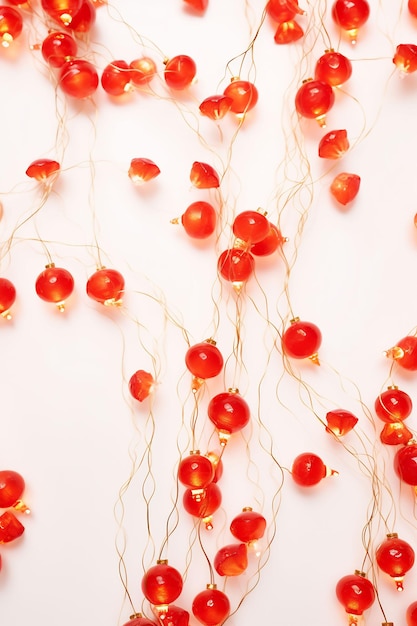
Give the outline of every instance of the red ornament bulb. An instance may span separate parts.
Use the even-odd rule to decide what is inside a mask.
[[[42,44],[41,51],[43,57],[46,62],[53,67],[57,68],[61,68],[65,62],[72,59],[76,56],[78,47],[74,38],[68,33],[64,32],[54,31],[49,34],[44,40]]]
[[[36,279],[35,287],[37,295],[43,300],[50,303],[56,304],[60,312],[64,312],[65,308],[65,302],[72,293],[74,288],[74,280],[70,272],[63,268],[56,267],[52,262],[45,269]]]
[[[61,88],[66,94],[77,99],[84,99],[90,97],[97,89],[99,82],[99,78],[95,67],[88,61],[81,59],[73,59],[65,62],[62,66],[58,81]]]
[[[302,14],[303,12],[298,6],[298,0],[269,0],[266,7],[266,11],[270,18],[279,23],[286,22],[293,19],[296,14]]]
[[[232,225],[233,235],[246,244],[254,244],[263,240],[269,234],[269,223],[265,215],[259,211],[253,211],[249,210],[238,214],[235,218]]]
[[[7,47],[21,34],[23,27],[23,22],[22,17],[19,11],[11,7],[5,6],[0,6],[0,42],[3,47]]]
[[[411,604],[408,607],[406,612],[406,616],[407,626],[417,626],[417,601],[416,601]],[[417,5],[416,7],[416,17],[417,15]]]
[[[2,470],[0,473],[0,508],[8,508],[13,507],[20,511],[28,511],[27,507],[20,501],[25,488],[25,482],[22,476],[17,472],[10,470]]]
[[[73,16],[70,24],[70,28],[77,33],[88,33],[91,29],[95,22],[96,16],[96,12],[95,5],[89,0],[83,0],[80,8]]]
[[[339,86],[346,82],[351,77],[352,71],[352,65],[349,59],[342,54],[331,49],[325,52],[318,60],[315,67],[315,79],[325,82],[334,87]]]
[[[313,453],[302,453],[295,458],[292,465],[291,475],[294,481],[299,485],[304,487],[308,487],[316,485],[324,478],[329,475],[334,475],[338,473],[333,470],[329,470],[320,458]]]
[[[411,440],[408,444],[398,450],[394,458],[394,468],[397,474],[402,481],[417,488],[417,443]]]
[[[330,189],[331,194],[338,202],[344,206],[353,201],[359,191],[361,179],[358,175],[344,172],[337,175],[331,184]]]
[[[296,93],[295,102],[295,106],[298,113],[303,117],[316,120],[321,126],[325,126],[325,116],[332,107],[334,103],[335,99],[334,93],[332,87],[326,82],[319,80],[307,79],[301,86]]]
[[[237,78],[233,78],[228,86],[224,89],[224,95],[232,100],[232,102],[230,110],[237,115],[243,115],[250,110],[254,108],[258,100],[258,91],[254,84],[248,81],[241,80]]]
[[[217,484],[212,482],[200,492],[198,499],[193,492],[195,490],[189,489],[185,490],[183,497],[183,506],[187,513],[202,520],[207,530],[212,530],[212,515],[220,508],[222,500],[221,492]]]
[[[393,58],[393,62],[398,69],[404,74],[414,73],[417,69],[417,46],[413,44],[401,44],[397,46],[396,51]]]
[[[128,92],[131,88],[131,70],[128,64],[122,60],[114,60],[105,67],[101,76],[101,84],[105,92],[113,96],[120,96]]]
[[[88,296],[92,299],[106,306],[117,306],[121,304],[124,291],[125,282],[123,277],[117,270],[105,268],[101,268],[94,273],[87,281],[86,290]]]
[[[230,603],[227,596],[221,591],[217,589],[215,585],[209,584],[211,585],[207,585],[207,589],[199,593],[194,599],[192,605],[192,612],[196,619],[205,626],[220,626],[226,620],[230,613]]]
[[[255,511],[250,507],[245,507],[240,514],[234,517],[230,525],[230,530],[233,536],[240,541],[246,544],[256,541],[263,537],[266,529],[266,520],[263,515]]]
[[[128,384],[129,390],[133,398],[139,401],[139,402],[143,402],[153,391],[155,383],[153,376],[149,373],[143,370],[137,370],[131,377]]]
[[[60,22],[67,26],[67,25],[71,24],[72,18],[80,9],[82,5],[82,0],[41,0],[41,5],[44,11],[53,19],[58,22]]]
[[[223,358],[214,341],[210,339],[190,347],[187,351],[185,357],[186,368],[194,375],[193,388],[194,390],[198,389],[202,382],[207,379],[217,376],[221,371],[223,367]]]
[[[217,429],[221,445],[225,445],[231,434],[239,431],[247,425],[250,419],[250,410],[246,401],[240,395],[238,389],[229,389],[228,392],[219,393],[211,399],[208,406],[208,417]]]
[[[214,558],[213,564],[216,571],[220,576],[235,576],[239,575],[246,570],[248,564],[247,547],[245,543],[241,543],[239,544],[229,544],[218,550]]]
[[[231,248],[222,252],[218,259],[217,267],[219,272],[223,279],[232,283],[236,291],[239,292],[244,284],[251,276],[254,270],[254,259],[251,253],[239,248]]]
[[[282,347],[284,354],[290,357],[300,359],[308,358],[316,364],[319,364],[318,355],[318,350],[321,344],[322,338],[321,332],[317,326],[310,322],[300,321],[300,318],[294,318],[291,322],[290,326],[286,329],[282,337]]]
[[[375,591],[371,582],[366,578],[364,573],[356,570],[354,574],[345,576],[339,580],[336,586],[336,597],[343,606],[349,617],[349,626],[355,626],[358,622],[358,617],[362,615],[364,611],[371,607],[375,600]]]
[[[16,290],[12,282],[5,278],[0,277],[0,315],[9,321],[11,318],[10,309],[14,303],[16,299]]]
[[[268,256],[272,254],[278,250],[286,240],[275,225],[269,222],[269,226],[267,235],[261,240],[250,247],[250,253],[256,256]]]
[[[401,421],[406,419],[412,412],[412,401],[409,395],[395,386],[390,387],[379,395],[375,402],[375,411],[377,415],[382,421],[386,422]]]
[[[413,548],[405,541],[398,538],[398,533],[390,533],[387,537],[376,550],[376,558],[379,568],[394,579],[398,591],[403,591],[403,580],[405,575],[413,566],[415,559],[415,554]]]
[[[417,370],[417,337],[410,335],[403,338],[392,348],[386,351],[386,356],[393,359],[398,365],[407,370],[412,371]]]
[[[181,483],[190,489],[195,490],[200,490],[206,488],[211,483],[214,478],[215,472],[212,462],[208,457],[201,455],[198,450],[190,452],[190,455],[182,459],[179,464],[178,471],[178,478]]]
[[[369,18],[370,10],[369,3],[365,0],[336,0],[332,8],[332,17],[336,24],[340,26],[341,29],[345,31],[350,39],[352,44],[355,44],[359,28],[363,26]]]
[[[181,222],[187,235],[196,239],[204,239],[210,236],[214,233],[216,227],[217,215],[213,206],[207,202],[203,201],[196,201],[188,206],[181,218]],[[179,220],[177,219],[172,221],[176,224]]]
[[[179,90],[183,90],[189,87],[193,81],[195,77],[197,69],[194,60],[190,57],[186,55],[178,55],[169,60],[165,63],[164,78],[167,85],[172,89]]]
[[[178,598],[182,591],[183,585],[182,575],[174,568],[170,566],[166,560],[159,560],[156,565],[148,569],[142,579],[141,585],[143,594],[150,603],[157,606],[169,604],[173,602]]]
[[[149,83],[154,77],[156,75],[157,69],[156,65],[152,58],[144,56],[133,60],[129,65],[131,72],[131,80],[134,85],[140,87]]]

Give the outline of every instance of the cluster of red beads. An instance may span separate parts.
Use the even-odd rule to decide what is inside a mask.
[[[200,112],[205,116],[216,121],[223,118],[230,111],[236,115],[243,116],[249,111],[255,107],[258,101],[259,94],[255,85],[249,81],[234,77],[228,86],[224,89],[223,94],[216,94],[208,97],[203,100],[199,107]]]
[[[297,41],[303,37],[304,32],[298,21],[294,19],[297,15],[304,13],[298,6],[298,0],[269,0],[266,7],[266,12],[275,25],[275,30],[274,41],[278,44],[288,44]]]
[[[0,509],[6,509],[0,516],[0,544],[4,544],[12,542],[21,537],[25,529],[14,513],[19,512],[29,513],[29,509],[21,500],[25,487],[25,482],[22,476],[17,472],[10,470],[2,470],[0,473]],[[2,565],[1,556],[0,558],[0,570]]]

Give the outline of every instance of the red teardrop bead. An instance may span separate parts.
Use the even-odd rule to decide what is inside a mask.
[[[217,376],[221,371],[223,367],[223,358],[219,350],[211,340],[209,340],[190,347],[187,351],[185,358],[186,365],[188,369],[194,376],[203,380]]]
[[[137,370],[131,377],[128,384],[129,390],[133,398],[141,402],[145,400],[152,392],[154,388],[155,382],[153,376],[149,373],[143,370]]]
[[[202,114],[209,118],[213,120],[218,120],[223,118],[230,110],[233,102],[232,98],[228,97],[223,94],[208,97],[200,104],[199,109]]]
[[[247,210],[237,215],[234,220],[232,225],[232,229],[235,236],[247,244],[254,244],[264,239],[268,235],[269,229],[269,223],[265,215],[258,211]]]
[[[3,544],[11,542],[15,540],[21,536],[25,530],[24,527],[16,517],[16,516],[9,511],[5,511],[0,517],[0,544]]]
[[[3,47],[7,47],[22,33],[23,23],[22,17],[19,11],[11,7],[5,6],[0,6],[0,42]]]
[[[208,486],[212,482],[215,473],[213,465],[209,458],[200,454],[198,450],[197,452],[191,452],[190,455],[182,459],[179,464],[178,471],[178,479],[182,484],[191,489],[202,489]]]
[[[230,248],[232,249],[225,250],[219,257],[217,265],[219,273],[223,278],[239,287],[249,279],[253,273],[254,269],[254,260],[252,254],[239,248]]]
[[[131,70],[128,64],[122,60],[115,60],[108,64],[104,69],[101,76],[101,84],[105,92],[113,96],[119,96],[128,92],[131,84]]]
[[[413,442],[406,445],[398,450],[394,458],[394,469],[401,480],[406,483],[413,486],[417,486],[417,444]]]
[[[413,435],[404,424],[403,422],[399,421],[396,422],[386,423],[383,428],[380,434],[380,441],[386,445],[405,445],[412,439]]]
[[[197,69],[194,60],[190,57],[186,55],[178,55],[167,61],[165,65],[164,76],[165,81],[170,88],[177,90],[183,90],[190,86],[195,77]]]
[[[346,129],[327,132],[327,134],[323,136],[319,143],[318,150],[319,157],[330,159],[340,159],[346,152],[350,148]]]
[[[291,472],[293,480],[299,485],[307,487],[317,485],[327,474],[327,468],[321,459],[313,453],[303,453],[296,457],[293,462]]]
[[[406,392],[402,391],[396,387],[390,387],[379,395],[375,402],[375,411],[378,417],[384,422],[401,421],[407,418],[412,413],[412,401],[410,397]]]
[[[417,626],[417,601],[416,601],[411,604],[408,607],[406,612],[406,616],[407,626]],[[417,15],[417,5],[416,7],[416,17]]]
[[[12,282],[5,278],[0,277],[0,315],[7,319],[11,319],[10,310],[11,306],[14,304],[16,297],[16,290]]]
[[[181,218],[181,222],[187,234],[191,237],[198,239],[203,239],[208,237],[214,233],[216,227],[217,215],[213,206],[207,202],[203,201],[197,201],[188,206]]]
[[[153,179],[159,175],[161,171],[159,167],[151,160],[147,158],[134,158],[131,160],[130,167],[128,173],[129,178],[136,184],[140,185]]]
[[[81,59],[74,59],[65,62],[62,66],[58,82],[63,91],[70,96],[79,99],[89,98],[97,89],[99,82],[99,78],[95,67],[88,61]]]
[[[101,268],[94,273],[87,281],[86,290],[88,296],[94,300],[107,306],[120,304],[123,296],[125,283],[122,275],[117,270],[105,268]]]
[[[74,280],[70,272],[63,268],[55,267],[54,263],[45,267],[45,269],[36,279],[35,287],[37,295],[43,300],[47,302],[56,304],[61,312],[64,310],[64,301],[72,294],[74,287]]]
[[[83,0],[80,8],[73,16],[70,24],[70,28],[74,31],[78,33],[88,33],[91,29],[95,22],[96,16],[96,10],[94,4],[89,0]]]
[[[234,517],[230,525],[230,531],[235,538],[244,543],[249,543],[257,540],[263,537],[266,529],[266,519],[260,513],[253,511],[251,507],[245,507],[241,513]]]
[[[369,18],[370,10],[369,3],[365,0],[336,0],[332,8],[332,16],[334,20],[341,28],[347,32],[351,39],[352,43],[355,43],[358,29],[364,25]]]
[[[267,256],[272,254],[278,250],[286,240],[281,234],[277,227],[273,224],[269,222],[269,227],[267,235],[260,241],[254,244],[250,247],[250,251],[252,255],[259,256]]]
[[[409,335],[401,339],[393,348],[389,349],[386,353],[387,356],[393,358],[397,364],[407,370],[413,371],[417,370],[417,337]]]
[[[342,436],[346,434],[352,430],[358,422],[358,418],[350,412],[343,409],[335,409],[337,410],[330,411],[326,414],[326,418],[327,424],[326,431],[330,431],[337,436]]]
[[[243,114],[255,107],[258,100],[258,91],[254,84],[247,81],[236,79],[232,79],[231,83],[224,89],[224,95],[232,100],[231,109],[232,112],[239,115]]]
[[[149,57],[144,56],[133,60],[129,65],[131,72],[131,80],[133,84],[140,87],[149,83],[154,77],[156,75],[157,69],[155,62]]]
[[[349,59],[342,54],[333,50],[330,50],[325,52],[318,60],[315,67],[315,79],[326,82],[333,87],[342,85],[344,83],[351,77],[352,71],[352,65]]]
[[[58,68],[62,67],[65,62],[75,57],[77,53],[78,46],[76,41],[69,33],[56,31],[50,33],[44,40],[42,44],[41,51],[42,55],[46,62],[53,67]]]
[[[317,352],[320,347],[322,340],[321,330],[314,324],[309,322],[301,321],[297,318],[291,321],[291,325],[287,328],[282,337],[282,348],[284,353],[288,356],[299,359],[310,358],[317,363]]]
[[[354,574],[345,576],[339,580],[336,586],[336,594],[337,598],[344,608],[347,613],[356,616],[362,615],[364,611],[371,607],[375,600],[375,591],[371,582],[361,573],[358,571]],[[352,625],[356,622],[350,622]]]
[[[154,605],[163,605],[172,603],[178,598],[182,591],[183,585],[182,575],[174,568],[169,565],[167,561],[160,561],[146,572],[142,579],[141,587],[144,595],[149,602]]]
[[[415,559],[415,554],[413,548],[406,541],[399,539],[397,533],[391,533],[380,545],[376,551],[376,558],[379,568],[395,580],[398,592],[403,590],[403,579],[405,575],[413,566]]]
[[[274,40],[276,44],[282,45],[292,43],[299,40],[304,36],[304,31],[296,20],[292,20],[279,23],[277,27],[274,36]]]
[[[237,390],[231,389],[229,391],[218,394],[211,399],[208,406],[208,417],[218,430],[221,443],[225,443],[231,434],[239,431],[247,425],[250,419],[250,410],[248,404],[242,397]],[[223,442],[223,438],[227,439]]]
[[[230,613],[230,603],[226,595],[215,587],[214,585],[208,585],[206,590],[199,593],[194,599],[192,605],[192,611],[197,620],[206,626],[220,626],[226,620]]]
[[[334,93],[332,87],[326,82],[319,80],[307,79],[301,86],[296,93],[295,102],[295,106],[298,113],[305,118],[316,119],[322,125],[324,125],[325,116],[332,107],[335,99]]]
[[[49,159],[37,159],[31,163],[28,167],[25,172],[27,176],[36,180],[40,182],[45,182],[53,176],[59,173],[60,169],[60,165],[57,161]]]
[[[212,530],[211,517],[220,507],[222,500],[221,492],[216,483],[210,483],[201,491],[203,491],[197,499],[191,488],[184,491],[183,498],[183,505],[186,512],[193,516],[206,521],[206,527],[208,530]]]
[[[358,175],[344,172],[337,175],[330,186],[330,192],[337,201],[343,205],[346,205],[351,202],[355,198],[359,191],[361,179]]]
[[[17,472],[10,470],[2,470],[0,473],[0,508],[8,508],[14,506],[15,504],[21,497],[25,488],[25,483],[23,477]]]
[[[220,576],[235,576],[239,575],[246,570],[248,564],[247,547],[245,543],[241,543],[239,544],[229,544],[218,550],[214,558],[213,564],[216,571]]]
[[[190,173],[190,181],[195,187],[199,189],[203,189],[218,188],[220,185],[220,181],[219,176],[214,168],[210,165],[206,163],[196,161],[193,164]]]

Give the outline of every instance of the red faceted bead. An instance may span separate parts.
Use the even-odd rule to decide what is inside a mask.
[[[120,304],[123,296],[125,283],[123,277],[118,271],[113,269],[101,268],[94,273],[87,281],[86,290],[88,296],[94,300],[107,306]]]
[[[382,392],[375,401],[375,410],[378,417],[384,422],[401,421],[407,418],[411,414],[412,408],[412,401],[410,397],[406,392],[402,391],[396,387],[389,387],[386,391]]]
[[[58,68],[62,67],[65,62],[72,59],[76,56],[78,47],[74,38],[68,33],[64,32],[54,31],[49,34],[44,40],[42,44],[41,51],[42,55],[46,62],[53,67]]]
[[[253,511],[251,507],[245,507],[240,514],[234,517],[230,525],[230,530],[233,536],[240,541],[246,544],[247,543],[253,542],[263,537],[266,529],[266,519],[260,513]]]
[[[417,626],[417,600],[407,607],[406,616],[407,626]],[[416,18],[417,16],[417,4],[416,6]]]
[[[413,548],[406,541],[399,539],[397,533],[388,534],[386,540],[382,542],[376,551],[376,558],[379,568],[390,576],[396,582],[397,590],[402,592],[403,588],[403,580],[405,575],[413,566],[415,559],[415,554]]]
[[[187,207],[187,209],[181,217],[181,222],[187,234],[191,237],[198,239],[203,239],[211,236],[214,232],[216,227],[217,215],[215,210],[212,205],[204,201],[196,201]]]
[[[151,160],[146,158],[133,158],[131,161],[130,166],[128,171],[128,175],[134,183],[139,185],[149,181],[153,179],[159,175],[161,171],[159,167]]]
[[[358,422],[358,418],[350,412],[346,410],[342,409],[338,409],[330,411],[326,414],[326,418],[327,424],[326,431],[331,432],[337,436],[342,436],[346,434],[352,430]]]
[[[144,56],[133,60],[129,65],[131,72],[131,80],[134,85],[139,87],[148,84],[154,77],[156,75],[157,69],[155,62],[149,57]]]
[[[330,191],[333,197],[341,204],[345,206],[355,198],[359,191],[361,179],[358,175],[344,172],[337,175],[330,186]]]
[[[413,436],[406,426],[400,421],[394,422],[386,423],[383,428],[380,434],[380,438],[381,442],[387,445],[405,445],[411,440]]]
[[[365,0],[336,0],[332,8],[332,16],[337,25],[346,31],[352,42],[355,43],[358,29],[363,26],[369,17],[370,9],[368,2]]]
[[[275,21],[279,23],[286,22],[293,19],[297,12],[301,12],[298,10],[298,2],[295,0],[269,0],[266,6],[266,11],[269,16]]]
[[[88,61],[81,59],[74,59],[65,62],[62,66],[59,78],[59,85],[66,94],[77,99],[82,99],[90,97],[97,89],[99,82],[99,78],[95,67]]]
[[[274,39],[275,43],[282,45],[292,43],[299,40],[304,36],[304,32],[300,25],[295,20],[292,20],[279,23],[277,27],[274,35]]]
[[[250,247],[250,253],[256,256],[267,256],[272,254],[278,250],[286,240],[281,234],[277,227],[273,224],[269,222],[268,225],[269,226],[267,235],[261,240]]]
[[[13,507],[21,497],[25,488],[25,483],[23,477],[17,472],[10,470],[0,471],[0,508],[6,508]]]
[[[209,485],[212,481],[215,473],[213,465],[210,459],[206,456],[201,455],[199,451],[191,452],[189,456],[182,459],[179,464],[178,471],[178,478],[181,483],[190,489],[194,489],[198,490],[203,489]]]
[[[25,172],[27,176],[36,180],[40,182],[45,182],[53,176],[58,174],[60,170],[60,165],[57,161],[49,159],[37,159],[31,163],[28,167]]]
[[[202,491],[202,492],[197,499],[191,488],[184,491],[183,498],[183,505],[186,512],[193,516],[203,520],[207,529],[211,531],[212,527],[211,516],[220,508],[222,500],[221,492],[217,484],[212,482],[207,485]]]
[[[417,46],[413,44],[401,44],[397,46],[396,51],[393,58],[393,62],[400,71],[404,73],[411,73],[417,71]]]
[[[254,270],[254,257],[248,252],[239,248],[232,248],[226,250],[219,256],[217,266],[220,275],[226,280],[234,284],[234,286],[238,289],[250,278]]]
[[[209,418],[218,430],[220,442],[224,446],[231,434],[239,431],[247,425],[250,419],[250,410],[248,405],[236,389],[229,389],[229,391],[221,393],[213,397],[209,403],[207,410]]]
[[[135,615],[137,616],[132,616],[129,621],[124,624],[123,626],[156,626],[156,623],[144,617],[140,614]]]
[[[326,82],[319,80],[307,79],[301,86],[296,93],[295,104],[297,112],[303,117],[317,120],[320,125],[325,126],[325,116],[332,107],[334,103],[335,99],[334,93],[332,87]]]
[[[386,356],[393,358],[398,365],[407,370],[413,371],[417,370],[417,337],[410,335],[403,338],[392,348],[386,351]]]
[[[313,362],[318,363],[317,353],[322,341],[322,337],[321,332],[315,324],[299,320],[299,317],[291,321],[291,325],[287,328],[282,337],[282,347],[284,354],[290,357],[299,359],[310,358]]]
[[[78,33],[86,33],[90,31],[95,22],[96,16],[96,12],[95,5],[89,0],[83,0],[80,8],[72,17],[70,25],[71,29]]]
[[[22,17],[19,11],[11,7],[5,6],[0,6],[0,42],[3,47],[7,47],[22,33],[23,23]]]
[[[190,173],[190,178],[191,182],[196,188],[201,189],[218,188],[220,185],[220,181],[219,176],[215,170],[212,166],[206,163],[196,161],[193,164]]]
[[[215,343],[211,339],[197,344],[196,344],[188,349],[185,356],[185,362],[188,370],[196,377],[203,380],[217,376],[221,371],[223,367],[223,358]]]
[[[221,591],[217,589],[215,585],[208,585],[206,590],[199,593],[194,599],[192,605],[192,611],[197,620],[206,626],[220,626],[226,620],[230,613],[230,603],[227,596]]]
[[[21,536],[25,530],[24,527],[16,517],[16,516],[9,511],[5,511],[0,517],[0,544],[3,544],[11,542],[15,540]]]
[[[250,244],[254,244],[264,239],[269,234],[269,223],[264,214],[258,211],[247,210],[237,215],[234,220],[232,225],[232,229],[235,236],[244,242]]]
[[[233,99],[222,94],[208,97],[200,104],[199,109],[202,114],[209,118],[213,120],[218,120],[223,118],[230,110],[233,103]]]
[[[191,8],[198,12],[203,12],[207,9],[208,5],[208,0],[184,0],[190,8]]]
[[[323,136],[319,143],[318,150],[319,157],[329,159],[340,159],[348,150],[350,148],[346,129],[327,132],[327,134]]]
[[[254,84],[247,81],[236,79],[232,79],[231,83],[225,88],[224,95],[232,100],[231,108],[230,109],[233,113],[241,115],[254,108],[258,100],[258,91]]]
[[[325,478],[328,472],[327,468],[320,457],[319,457],[313,453],[302,453],[294,459],[291,472],[293,480],[299,485],[307,487],[316,485],[324,478]]]
[[[46,268],[36,279],[35,287],[37,295],[42,299],[47,302],[56,304],[61,312],[64,311],[64,301],[72,294],[74,287],[74,280],[70,272],[65,269],[56,267],[54,264],[46,265]]]
[[[339,86],[347,81],[351,77],[352,71],[352,65],[349,59],[342,54],[333,50],[328,50],[318,60],[315,67],[315,79],[326,82],[333,87]]]
[[[128,384],[129,390],[133,398],[141,402],[145,400],[152,392],[154,388],[155,382],[153,376],[149,373],[143,370],[137,370],[131,377]]]
[[[197,69],[194,60],[190,57],[186,55],[178,55],[169,60],[165,63],[164,76],[165,81],[170,88],[177,90],[183,90],[189,87],[193,81],[195,77]]]
[[[152,607],[154,613],[158,619],[159,626],[189,626],[189,612],[182,608],[176,605],[170,604],[169,606],[157,607]]]
[[[375,591],[372,584],[365,576],[362,572],[356,571],[354,574],[345,576],[339,580],[336,586],[336,594],[337,598],[344,608],[347,613],[353,616],[361,616],[363,612],[371,607],[375,600]],[[349,624],[355,624],[358,622],[352,620]]]
[[[214,558],[213,564],[216,571],[220,576],[235,576],[239,575],[246,570],[248,564],[247,547],[245,543],[241,543],[239,544],[229,544],[218,550]]]
[[[417,0],[408,0],[408,10],[412,16],[417,18]]]
[[[11,319],[10,310],[11,306],[14,304],[16,297],[16,290],[12,282],[5,278],[0,277],[0,315],[7,319]]]
[[[412,442],[399,449],[394,458],[394,468],[401,481],[406,483],[415,487],[417,486],[417,443]]]
[[[149,602],[154,605],[163,605],[172,603],[178,598],[182,591],[183,585],[182,575],[176,569],[169,565],[167,561],[161,560],[154,566],[147,570],[142,579],[141,587],[144,595]]]
[[[70,24],[73,16],[80,10],[82,4],[82,0],[41,0],[41,5],[44,11],[53,19],[66,25]]]
[[[115,96],[119,96],[124,94],[130,89],[131,79],[131,70],[128,64],[122,60],[114,60],[104,68],[101,78],[101,84],[106,93]]]

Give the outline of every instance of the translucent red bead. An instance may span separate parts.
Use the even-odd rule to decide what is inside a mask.
[[[341,204],[345,206],[354,200],[359,191],[361,179],[358,175],[344,172],[338,174],[334,179],[330,187],[330,191],[333,197]]]
[[[10,470],[2,470],[0,473],[0,508],[6,508],[13,507],[21,497],[25,488],[25,482],[22,476],[17,472]]]
[[[413,436],[406,426],[400,421],[395,422],[385,423],[383,428],[380,434],[380,441],[386,445],[396,445],[407,444],[411,440]]]
[[[61,68],[61,72],[59,78],[59,84],[62,90],[68,95],[78,99],[82,99],[90,97],[97,89],[99,82],[99,78],[96,70],[92,63],[83,59],[72,59],[64,63]]]
[[[199,451],[191,452],[191,454],[180,461],[178,469],[178,478],[181,483],[190,489],[203,489],[214,480],[215,471],[212,463],[208,457],[200,454]]]
[[[181,222],[187,234],[191,237],[198,239],[204,239],[212,235],[216,229],[217,215],[213,206],[207,202],[203,201],[196,201],[189,205],[181,217]]]
[[[338,409],[327,412],[326,417],[327,425],[326,430],[333,433],[337,436],[343,436],[352,430],[358,422],[358,418],[350,412],[343,409]]]
[[[417,601],[415,601],[407,607],[406,616],[407,626],[417,626]],[[417,6],[416,8],[416,17],[417,15]]]
[[[195,377],[203,380],[217,376],[221,371],[223,367],[223,358],[219,350],[211,339],[207,341],[196,344],[188,349],[185,356],[185,362],[188,369]]]
[[[238,288],[250,278],[254,270],[254,260],[252,254],[239,248],[231,248],[222,252],[218,259],[217,267],[220,274],[225,280],[231,282]]]
[[[276,44],[282,45],[292,43],[299,40],[304,36],[304,32],[301,26],[294,20],[290,20],[278,24],[274,36],[274,40]]]
[[[10,543],[20,537],[24,532],[24,527],[17,518],[14,514],[9,511],[5,511],[0,517],[0,544]]]
[[[147,158],[132,158],[128,172],[129,177],[134,183],[139,185],[150,181],[155,178],[159,175],[161,171],[158,165],[151,160]]]
[[[300,359],[309,358],[315,362],[318,362],[317,353],[322,341],[322,337],[321,332],[317,326],[311,322],[301,321],[296,317],[285,331],[282,337],[282,347],[284,354],[290,357]]]
[[[206,529],[211,530],[213,526],[212,525],[211,516],[220,508],[222,501],[222,494],[217,484],[212,482],[207,485],[202,491],[197,499],[192,489],[186,489],[183,495],[183,504],[185,511],[191,515],[200,519],[205,523]]]
[[[417,46],[413,44],[401,44],[397,46],[396,51],[393,58],[393,62],[400,71],[404,73],[414,73],[417,69]]]
[[[133,60],[129,65],[131,71],[130,75],[132,83],[136,86],[142,86],[148,84],[154,77],[156,75],[157,69],[155,62],[150,57],[144,56]]]
[[[314,486],[327,476],[327,469],[321,458],[313,453],[302,453],[295,458],[292,465],[291,474],[294,481],[299,485],[306,487]]]
[[[233,99],[222,94],[218,95],[211,96],[202,101],[199,107],[200,112],[207,117],[213,120],[218,120],[223,118],[230,110],[233,103]]]
[[[124,291],[125,282],[123,276],[117,270],[105,268],[101,268],[94,273],[87,281],[86,290],[88,296],[94,300],[105,305],[117,305],[121,303]]]
[[[292,19],[298,13],[302,13],[298,6],[298,0],[269,0],[266,7],[266,11],[269,16],[275,21],[280,23],[283,22],[287,22]]]
[[[12,282],[5,278],[0,277],[0,315],[7,319],[11,319],[10,310],[16,299],[16,290]]]
[[[190,181],[195,187],[199,189],[203,189],[218,188],[220,185],[220,181],[219,176],[215,169],[210,165],[206,163],[202,162],[195,161],[192,166],[190,173]]]
[[[40,182],[45,182],[53,176],[58,174],[60,170],[60,165],[57,161],[49,159],[37,159],[31,163],[28,167],[25,172],[27,176],[36,180]]]
[[[251,245],[250,249],[250,253],[256,256],[268,256],[272,254],[278,250],[286,240],[278,229],[275,225],[269,222],[269,226],[267,235],[263,239],[256,243]]]
[[[129,90],[131,82],[131,70],[128,64],[122,60],[114,60],[104,68],[101,77],[101,84],[105,92],[113,96],[119,96],[124,94]]]
[[[70,272],[63,268],[55,267],[55,264],[49,264],[39,275],[36,280],[35,287],[37,295],[43,300],[57,305],[60,311],[64,311],[64,304],[68,297],[72,294],[74,287],[74,280]]]
[[[352,71],[352,65],[349,59],[342,54],[333,50],[330,50],[325,52],[318,60],[315,67],[315,77],[316,79],[327,83],[333,87],[339,86],[346,82],[351,77]]]
[[[384,422],[401,421],[407,418],[411,414],[412,408],[412,401],[409,395],[396,387],[390,387],[379,395],[375,402],[375,411],[378,417]]]
[[[402,481],[412,486],[417,487],[417,444],[413,442],[406,445],[398,450],[394,458],[394,468],[397,474]]]
[[[247,547],[245,543],[241,543],[239,544],[229,544],[218,550],[214,558],[213,564],[216,571],[220,576],[235,576],[239,575],[247,569],[248,563]]]
[[[401,339],[393,348],[389,349],[386,353],[387,356],[393,358],[398,365],[407,370],[413,371],[417,370],[417,337],[410,335]]]
[[[0,42],[3,47],[7,47],[21,34],[23,27],[23,21],[20,12],[16,9],[6,6],[0,6]]]
[[[352,42],[355,43],[358,29],[364,25],[368,19],[370,14],[370,6],[366,0],[336,0],[332,8],[332,16],[337,25],[339,25],[342,30],[346,31]]]
[[[318,150],[319,157],[329,159],[339,159],[347,152],[350,146],[347,136],[347,131],[344,129],[329,132],[323,136],[319,143]]]
[[[257,540],[263,537],[266,529],[266,520],[263,515],[255,511],[253,511],[251,507],[245,507],[241,513],[234,517],[230,525],[230,531],[235,538],[244,543],[249,543]]]
[[[194,599],[192,605],[192,612],[196,619],[204,625],[207,626],[220,626],[226,620],[230,613],[230,603],[227,596],[213,585],[208,585],[207,589],[199,593]]]
[[[82,0],[41,0],[41,5],[44,11],[53,19],[66,25],[70,24],[73,16],[79,11],[82,5]]]
[[[137,370],[131,377],[128,384],[129,390],[132,397],[142,403],[152,392],[154,388],[155,382],[153,377],[150,373],[143,370]]]
[[[76,56],[78,47],[77,43],[70,33],[56,31],[50,33],[44,40],[42,44],[41,51],[42,55],[46,62],[53,67],[58,68],[62,67],[65,62],[72,59]]]
[[[219,434],[220,443],[224,446],[231,434],[239,431],[245,427],[249,422],[250,418],[250,410],[248,404],[242,397],[237,390],[231,389],[229,391],[218,394],[211,399],[207,409],[209,419],[215,426]]]
[[[255,244],[262,240],[268,235],[270,227],[269,223],[264,214],[258,211],[247,210],[237,215],[233,221],[232,228],[235,237],[248,244]]]
[[[232,79],[231,83],[224,89],[224,95],[232,100],[231,109],[230,109],[233,113],[241,115],[254,108],[258,100],[258,90],[252,82],[236,79]]]
[[[197,69],[194,60],[190,57],[186,55],[178,55],[167,61],[165,65],[164,76],[165,81],[170,88],[177,90],[183,90],[189,87],[193,81],[195,77]]]
[[[357,617],[362,615],[364,611],[371,607],[375,600],[375,591],[371,582],[367,579],[363,573],[359,572],[355,572],[354,574],[345,576],[339,580],[336,586],[336,597],[343,606],[345,610],[353,619],[349,619],[349,624],[357,624]]]
[[[147,570],[142,579],[141,585],[143,594],[150,603],[154,605],[163,605],[172,603],[178,598],[182,591],[183,585],[182,575],[166,561],[160,561],[154,566]]]
[[[95,22],[96,16],[96,12],[95,5],[89,0],[83,0],[80,8],[72,17],[70,25],[71,29],[77,33],[88,33],[91,29]]]
[[[392,533],[380,544],[376,551],[376,560],[380,569],[394,579],[398,591],[403,591],[403,581],[404,577],[414,564],[415,558],[415,554],[413,549],[409,543],[399,538],[396,533]]]
[[[303,117],[317,120],[321,125],[325,125],[325,116],[332,107],[335,99],[334,93],[332,87],[326,82],[319,80],[310,79],[305,81],[297,91],[295,99],[295,106],[298,113]]]

